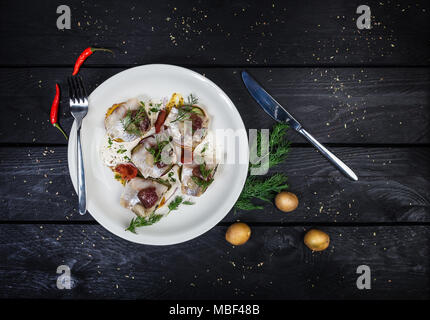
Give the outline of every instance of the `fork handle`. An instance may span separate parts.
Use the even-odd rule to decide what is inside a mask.
[[[79,209],[79,213],[83,216],[86,212],[86,196],[85,177],[83,159],[82,153],[81,138],[81,130],[82,120],[76,120],[77,140],[77,179],[78,189]]]

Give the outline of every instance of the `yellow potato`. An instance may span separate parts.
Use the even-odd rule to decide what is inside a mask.
[[[290,212],[296,209],[298,205],[299,202],[297,197],[294,193],[283,191],[278,194],[275,199],[275,204],[278,209],[284,212]]]
[[[329,235],[324,232],[316,229],[310,229],[306,234],[304,238],[304,242],[306,246],[310,248],[313,251],[321,251],[325,250],[329,245],[330,241]]]
[[[225,237],[227,241],[233,245],[241,245],[247,242],[250,237],[251,233],[251,229],[250,228],[247,224],[238,222],[231,225],[227,230]]]

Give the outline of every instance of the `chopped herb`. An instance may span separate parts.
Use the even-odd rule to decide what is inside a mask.
[[[193,108],[194,105],[198,103],[198,98],[190,94],[187,98],[187,103],[183,104],[180,108],[178,113],[178,117],[174,120],[173,119],[172,123],[178,121],[184,120],[188,120],[190,118],[191,114],[191,113],[195,113],[203,115],[202,111],[201,110],[197,108]]]
[[[254,199],[259,199],[266,202],[272,202],[275,195],[283,190],[288,188],[288,185],[286,184],[287,178],[286,176],[280,173],[278,173],[266,179],[259,178],[256,176],[248,176],[241,194],[238,200],[235,205],[235,208],[243,210],[259,210],[264,208],[260,205],[256,205],[251,201]]]
[[[198,98],[196,97],[192,94],[190,94],[187,98],[187,103],[183,105],[187,105],[190,106],[194,105],[198,103]]]
[[[108,144],[109,144],[108,148],[112,148],[111,147],[113,143],[111,137],[108,137]]]
[[[206,181],[207,179],[210,175],[212,171],[211,169],[206,169],[206,165],[205,163],[201,163],[199,168],[201,173],[201,174]]]
[[[180,204],[182,203],[183,199],[181,196],[176,196],[176,197],[168,206],[169,212],[167,213],[169,213],[174,210],[177,210]]]
[[[160,109],[155,107],[153,107],[151,108],[150,109],[151,112],[156,112],[160,111]]]
[[[286,133],[289,127],[287,124],[277,123],[273,128],[269,138],[269,153],[263,156],[264,157],[269,156],[269,168],[271,168],[278,164],[284,162],[289,152],[290,142],[286,138]],[[257,132],[257,138],[253,146],[257,152],[261,151],[261,132]],[[259,166],[259,163],[255,164],[250,164],[250,168],[254,168]]]
[[[208,180],[201,179],[200,177],[192,176],[192,180],[200,187],[201,187],[203,192],[207,191],[206,190],[213,181],[213,179],[212,178]]]
[[[191,115],[192,111],[192,107],[188,106],[183,106],[179,109],[178,114],[178,115],[176,119],[172,121],[172,123],[178,121],[184,121],[189,119]]]
[[[159,182],[159,183],[164,185],[170,189],[171,185],[168,181],[169,180],[165,180],[161,178],[158,178],[154,179],[155,181]]]
[[[116,153],[122,154],[126,152],[128,150],[124,149],[120,149],[116,151],[118,152]]]
[[[132,110],[127,110],[126,116],[121,120],[121,122],[125,131],[131,134],[138,135],[142,133],[139,127],[141,122],[147,117],[146,111],[145,109],[145,105],[143,102],[139,102],[142,104],[134,115]]]
[[[164,215],[160,214],[151,213],[147,218],[138,216],[138,217],[132,219],[129,226],[126,230],[130,231],[131,232],[136,233],[135,229],[139,227],[148,226],[153,224],[159,221],[163,216]]]
[[[163,149],[170,141],[166,140],[164,141],[160,141],[162,142],[157,141],[157,145],[154,146],[149,148],[146,148],[147,151],[150,152],[154,159],[154,163],[159,163],[161,160],[161,156]]]
[[[124,159],[128,161],[132,161],[131,160],[128,156],[124,156]]]
[[[196,203],[186,200],[188,201],[183,201],[183,204],[188,205],[193,205]]]
[[[263,209],[263,206],[252,203],[254,199],[259,199],[266,202],[272,202],[275,195],[281,191],[287,189],[288,185],[286,184],[287,176],[280,173],[278,173],[265,179],[254,176],[248,176],[244,187],[238,200],[235,205],[235,208],[243,210],[258,210]],[[269,164],[269,168],[277,165],[285,160],[289,151],[289,146],[290,144],[286,138],[286,133],[288,128],[287,124],[276,123],[269,138]],[[259,131],[256,142],[252,147],[259,151],[261,144],[261,135]],[[250,164],[250,168],[254,167],[258,167],[259,164]]]

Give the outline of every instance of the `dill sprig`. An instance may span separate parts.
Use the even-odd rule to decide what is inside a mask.
[[[182,203],[183,199],[181,196],[176,196],[176,197],[168,206],[169,211],[168,214],[172,211],[175,210],[177,210],[180,204]]]
[[[274,126],[269,136],[269,153],[261,157],[262,159],[268,156],[269,158],[269,169],[281,163],[286,160],[289,151],[290,143],[286,138],[286,133],[289,127],[288,124],[280,123],[274,124]],[[261,133],[260,130],[257,134],[257,138],[252,147],[254,149],[256,149],[258,156],[261,156]],[[259,166],[259,163],[255,164],[250,163],[249,168],[255,168]]]
[[[146,148],[147,151],[150,152],[154,159],[154,163],[157,163],[161,161],[161,155],[164,147],[169,144],[170,140],[160,141],[156,140],[157,145],[154,146],[149,148]]]
[[[187,103],[184,104],[184,106],[192,106],[198,103],[198,98],[196,97],[192,94],[190,94],[187,98]]]
[[[141,135],[141,131],[139,127],[140,122],[144,120],[147,116],[145,108],[145,104],[142,102],[140,102],[140,106],[135,115],[133,115],[133,111],[129,109],[126,113],[125,117],[121,120],[121,122],[125,131],[131,134],[137,135]]]
[[[136,233],[136,228],[147,226],[157,223],[164,215],[162,214],[155,214],[153,211],[148,217],[144,217],[138,216],[137,217],[132,219],[129,226],[126,230],[131,232]],[[167,214],[174,210],[177,210],[180,205],[181,204],[190,205],[194,205],[194,203],[188,200],[184,201],[183,202],[183,197],[179,196],[176,196],[174,200],[167,206],[169,210]]]
[[[199,99],[192,94],[190,94],[187,98],[187,103],[186,103],[181,106],[180,107],[177,118],[171,122],[190,120],[189,119],[192,113],[197,113],[193,110],[193,106],[197,104]]]
[[[246,210],[259,210],[263,209],[263,206],[254,204],[252,200],[257,199],[267,202],[272,202],[275,195],[281,191],[287,189],[288,185],[286,184],[287,176],[281,173],[277,173],[267,178],[260,178],[262,177],[248,175],[248,176],[241,194],[235,205],[235,209]],[[288,155],[290,144],[286,137],[286,133],[289,127],[287,124],[279,123],[275,124],[269,137],[269,153],[261,157],[263,158],[269,156],[269,169],[283,162]],[[261,156],[261,132],[257,132],[257,138],[252,147],[257,151],[257,155]],[[260,164],[249,164],[250,169],[258,167]]]
[[[272,202],[275,195],[281,191],[288,188],[288,185],[286,184],[287,178],[284,174],[278,173],[266,179],[259,178],[258,176],[248,176],[241,194],[238,200],[235,205],[235,208],[243,210],[260,210],[264,207],[260,205],[255,205],[253,202],[254,199],[259,199],[266,202]]]
[[[208,180],[201,179],[201,178],[196,176],[192,176],[191,178],[195,184],[202,188],[202,192],[205,192],[206,190],[210,185],[213,181],[215,179],[211,178]]]
[[[139,216],[135,218],[132,219],[129,226],[126,230],[131,232],[136,233],[136,228],[151,225],[159,221],[163,216],[164,215],[160,214],[151,213],[147,218]]]

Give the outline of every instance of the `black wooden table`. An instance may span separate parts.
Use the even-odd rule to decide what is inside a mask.
[[[26,5],[19,1],[2,1],[0,7],[0,95],[1,99],[0,158],[0,298],[56,298],[245,299],[428,299],[430,276],[429,248],[430,228],[430,133],[430,86],[429,4],[424,1],[366,1],[372,12],[372,29],[359,30],[356,25],[358,1],[257,1],[195,1],[121,1],[69,1],[72,23],[70,30],[58,30],[56,26],[58,1],[30,2]],[[191,68],[215,82],[228,94],[237,107],[247,128],[271,128],[273,122],[252,99],[242,84],[240,72],[246,68],[319,139],[355,170],[361,180],[354,183],[346,179],[297,134],[289,132],[292,147],[287,162],[273,169],[288,174],[290,190],[299,196],[300,204],[296,211],[286,214],[268,204],[262,212],[231,212],[213,229],[192,241],[168,247],[136,245],[110,234],[89,215],[80,216],[77,210],[77,199],[68,174],[66,140],[49,123],[48,117],[56,81],[66,89],[66,80],[79,53],[89,45],[113,48],[117,55],[96,54],[87,61],[81,72],[92,90],[109,77],[127,68],[150,63],[168,63]],[[252,238],[245,246],[233,247],[224,240],[225,228],[238,219],[252,226]],[[325,230],[331,237],[330,248],[323,252],[313,254],[303,243],[303,233],[313,227]],[[371,271],[371,290],[359,290],[356,285],[358,265],[368,265]],[[57,290],[58,265],[71,267],[72,286],[70,290]],[[60,124],[69,132],[72,122],[63,93]]]

